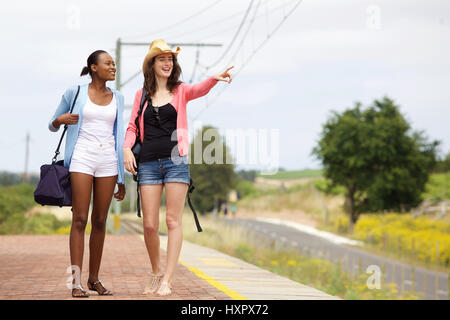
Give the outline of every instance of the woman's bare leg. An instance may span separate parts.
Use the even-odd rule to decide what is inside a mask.
[[[170,287],[167,285],[170,285],[178,260],[181,249],[183,237],[182,232],[182,215],[188,188],[188,185],[184,183],[173,182],[165,184],[166,192],[166,205],[167,209],[166,214],[166,222],[168,230],[167,257],[166,271],[162,280],[162,284],[157,293],[160,295],[167,295],[171,293]]]
[[[159,210],[163,187],[163,184],[157,185],[144,185],[140,186],[140,190],[143,218],[144,238],[146,246],[152,267],[152,274],[160,274],[160,243],[158,231],[159,229]]]
[[[91,197],[93,176],[87,174],[75,172],[71,172],[70,174],[72,194],[72,222],[69,241],[71,265],[79,267],[79,276],[81,277],[82,266],[84,250],[84,235],[87,222]],[[80,279],[74,279],[74,284],[81,286]]]
[[[99,280],[98,277],[101,261],[103,249],[106,230],[106,221],[114,190],[117,180],[117,176],[112,176],[110,177],[95,177],[93,183],[94,187],[93,198],[93,206],[91,218],[91,227],[92,225],[89,244],[90,249],[89,272],[89,281],[93,283]]]

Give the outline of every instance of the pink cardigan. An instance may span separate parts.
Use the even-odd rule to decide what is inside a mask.
[[[187,102],[205,95],[219,82],[211,76],[205,80],[193,85],[182,83],[175,88],[171,102],[177,113],[177,130],[178,148],[181,156],[187,155],[189,147],[188,134],[188,126],[186,108]],[[136,93],[130,118],[124,141],[124,148],[132,148],[136,140],[137,132],[135,122],[139,108],[143,89],[141,88]],[[144,139],[144,114],[148,103],[145,102],[139,121],[140,135],[142,143]]]

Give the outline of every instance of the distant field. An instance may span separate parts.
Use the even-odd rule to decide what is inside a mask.
[[[264,175],[258,174],[258,177],[262,177],[266,179],[291,179],[308,178],[312,178],[321,177],[322,175],[322,171],[324,170],[312,170],[306,169],[308,170],[286,171],[280,171],[275,174],[271,175]]]

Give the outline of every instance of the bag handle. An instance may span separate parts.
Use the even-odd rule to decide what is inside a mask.
[[[64,124],[64,129],[58,144],[56,151],[55,150],[55,155],[52,160],[52,164],[55,164],[57,158],[60,153],[59,151],[60,149],[61,144],[68,127],[68,124]],[[78,85],[77,91],[73,102],[70,111],[71,114],[78,96],[80,90],[80,86]]]

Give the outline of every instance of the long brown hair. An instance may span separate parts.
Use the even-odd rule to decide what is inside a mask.
[[[155,73],[153,68],[154,62],[156,57],[153,57],[148,63],[148,64],[144,71],[144,84],[143,86],[146,92],[146,100],[150,99],[156,92],[156,80]],[[181,83],[183,82],[179,80],[182,71],[180,65],[178,64],[176,56],[172,53],[173,64],[173,68],[171,74],[168,79],[167,84],[167,89],[173,93],[174,89]]]

